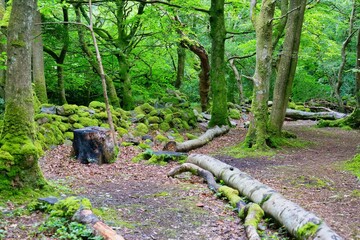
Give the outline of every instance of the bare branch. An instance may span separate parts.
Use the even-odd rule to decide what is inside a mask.
[[[226,61],[230,61],[234,59],[239,59],[237,60],[249,58],[256,55],[256,52],[246,55],[242,56],[235,56],[231,57]]]

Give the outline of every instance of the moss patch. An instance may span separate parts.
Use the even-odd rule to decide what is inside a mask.
[[[315,234],[319,227],[320,226],[312,222],[308,222],[297,230],[296,235],[298,238],[303,239],[308,239]]]
[[[345,162],[344,167],[344,169],[349,171],[353,173],[353,174],[359,178],[360,178],[360,153],[358,154],[356,154],[352,160]]]

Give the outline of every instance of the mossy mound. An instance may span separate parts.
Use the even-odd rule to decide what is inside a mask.
[[[358,129],[360,129],[360,108],[359,108],[355,110],[351,114],[344,118],[335,120],[320,120],[317,125],[319,127],[339,127],[345,130]]]

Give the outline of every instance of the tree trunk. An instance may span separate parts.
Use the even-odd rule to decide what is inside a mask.
[[[42,39],[41,16],[40,12],[36,10],[35,15],[34,30],[33,32],[34,38],[32,46],[32,67],[33,81],[35,85],[35,92],[37,97],[41,103],[46,103],[48,102],[47,95],[45,78],[44,67],[43,41]]]
[[[213,139],[218,136],[220,136],[226,133],[231,129],[228,125],[225,125],[221,127],[216,126],[213,128],[208,130],[202,135],[199,138],[183,142],[184,143],[177,143],[172,141],[166,144],[164,148],[164,150],[169,150],[179,152],[187,152],[194,149],[201,147],[205,145]]]
[[[232,69],[234,73],[237,82],[237,86],[239,91],[240,106],[241,105],[244,103],[244,97],[242,81],[242,77],[239,73],[238,69],[236,67],[234,62],[235,60],[233,57],[229,62]]]
[[[257,149],[263,149],[267,148],[266,140],[267,136],[267,122],[268,106],[267,104],[269,96],[269,88],[272,63],[272,21],[274,14],[276,0],[263,0],[261,7],[260,12],[257,16],[255,12],[256,6],[256,0],[251,9],[252,15],[251,17],[256,31],[256,64],[255,73],[253,79],[254,83],[253,94],[253,98],[251,110],[253,115],[253,120],[250,125],[245,141],[244,146]]]
[[[116,158],[115,150],[115,146],[112,138],[112,134],[110,130],[105,128],[97,127],[85,127],[87,128],[78,129],[74,130],[74,135],[73,148],[76,159],[85,164],[90,163],[95,163],[100,164],[113,162]]]
[[[351,40],[351,39],[355,32],[353,30],[354,26],[354,22],[356,18],[356,0],[353,0],[352,9],[351,14],[349,20],[349,26],[348,35],[345,41],[343,42],[341,50],[341,62],[338,73],[337,78],[337,80],[334,87],[334,93],[338,103],[339,108],[341,112],[344,112],[344,106],[341,95],[341,89],[343,82],[343,72],[345,68],[347,57],[346,49]]]
[[[357,101],[357,108],[360,109],[360,30],[358,30],[357,49],[356,71],[357,70],[355,74],[356,82],[355,90],[355,94]]]
[[[193,40],[188,39],[182,32],[180,32],[183,38],[182,37],[181,44],[182,46],[187,48],[195,54],[197,55],[200,61],[200,66],[201,70],[199,74],[199,91],[201,106],[202,111],[204,112],[207,110],[209,101],[210,81],[210,67],[209,58],[208,54],[203,46],[199,43]]]
[[[5,98],[5,86],[6,74],[6,70],[4,69],[0,69],[0,98]],[[2,43],[6,41],[6,30],[2,28],[1,30],[0,28],[0,54],[2,54],[6,52],[6,45]],[[0,0],[0,21],[4,19],[3,18],[5,13],[5,6],[6,8],[5,0]],[[5,61],[1,63],[5,66],[6,65]]]
[[[96,61],[96,56],[94,56],[93,52],[91,52],[85,40],[84,31],[85,30],[81,27],[78,28],[78,33],[80,45],[83,52],[87,59],[90,64],[96,71],[99,76],[101,76],[101,72],[98,64]],[[107,88],[110,104],[114,107],[120,107],[119,100],[117,96],[115,87],[112,80],[109,76],[105,76],[105,77]],[[81,16],[80,7],[79,5],[75,5],[76,21],[81,24]]]
[[[224,59],[226,31],[225,27],[224,10],[224,0],[211,0],[210,17],[210,35],[212,43],[211,52],[211,68],[210,75],[211,81],[212,103],[211,119],[209,123],[210,127],[214,126],[231,125],[228,118],[227,95],[227,83],[225,77],[225,59]]]
[[[184,78],[185,70],[186,50],[180,44],[177,49],[178,62],[177,67],[177,75],[176,80],[174,85],[176,89],[178,89],[180,88]]]
[[[130,67],[127,58],[128,57],[121,54],[122,55],[118,55],[119,72],[121,83],[123,84],[123,88],[122,93],[123,94],[122,98],[121,105],[124,110],[132,110],[134,107],[134,103],[132,93],[131,81],[131,77],[129,71],[130,71]]]
[[[280,135],[285,117],[286,110],[289,98],[292,91],[292,86],[298,59],[298,53],[300,44],[300,40],[306,4],[306,0],[290,0],[290,11],[286,25],[286,32],[282,50],[280,54],[280,60],[278,68],[273,97],[273,105],[271,111],[269,126],[272,132],[277,135]]]
[[[187,161],[213,173],[217,179],[221,179],[228,185],[233,188],[237,189],[240,193],[261,206],[265,213],[270,215],[283,225],[284,225],[291,234],[299,239],[343,239],[329,228],[324,221],[313,214],[305,210],[296,204],[286,199],[279,193],[243,172],[214,158],[205,155],[193,154],[188,157]]]
[[[7,73],[7,80],[5,89],[6,99],[4,122],[3,130],[0,139],[0,190],[8,190],[12,187],[18,187],[41,188],[46,184],[38,164],[38,158],[41,153],[41,146],[36,140],[34,116],[33,96],[31,78],[31,43],[32,29],[34,21],[34,15],[36,8],[36,0],[13,0],[8,29],[7,54],[8,58]]]
[[[272,46],[274,50],[276,48],[279,41],[283,35],[287,21],[288,17],[287,15],[289,10],[293,9],[291,8],[289,8],[289,0],[281,0],[280,5],[281,17],[282,17],[274,29],[273,37],[273,41]]]

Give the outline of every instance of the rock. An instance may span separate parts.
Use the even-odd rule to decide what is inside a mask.
[[[154,140],[152,136],[150,135],[145,135],[140,138],[143,140],[149,140],[153,141]]]
[[[53,205],[59,201],[58,198],[51,196],[50,197],[40,198],[38,198],[38,201],[47,203]]]
[[[202,112],[202,116],[207,120],[210,120],[211,118],[211,114],[203,113]]]
[[[42,106],[40,110],[41,113],[52,114],[56,114],[56,106]]]

